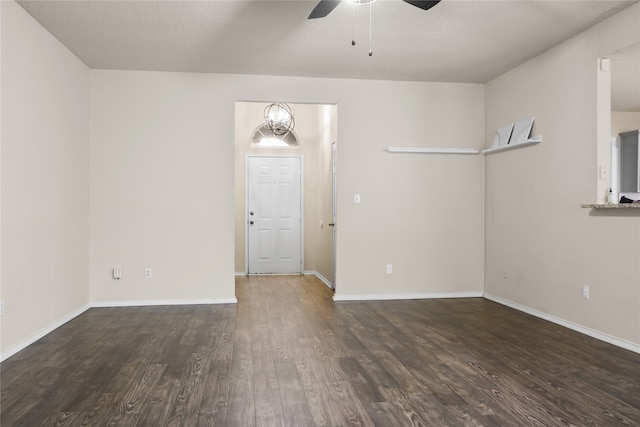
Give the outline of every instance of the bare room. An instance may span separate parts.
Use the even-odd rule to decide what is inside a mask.
[[[0,425],[264,426],[640,425],[640,3],[636,1],[443,0],[171,1],[0,1]]]

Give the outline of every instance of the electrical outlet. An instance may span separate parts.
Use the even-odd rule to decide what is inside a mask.
[[[146,268],[145,271],[145,278],[147,279],[151,279],[152,277],[152,268]]]
[[[507,267],[503,267],[503,277],[504,279],[508,279],[509,277],[509,272]]]
[[[588,285],[582,285],[582,297],[587,300],[590,299],[590,290]]]
[[[391,274],[393,271],[392,264],[387,264],[386,267],[386,272],[387,274]]]

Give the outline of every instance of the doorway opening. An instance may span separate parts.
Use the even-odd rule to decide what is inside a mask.
[[[337,125],[337,105],[331,104],[287,103],[295,112],[295,132],[296,144],[278,144],[274,147],[256,143],[256,129],[260,129],[264,122],[264,108],[272,102],[238,102],[235,106],[235,265],[236,275],[263,274],[308,274],[315,275],[328,286],[334,289],[336,284],[335,261],[335,245],[337,230],[335,198],[336,181]],[[279,162],[287,162],[297,158],[300,163],[300,224],[299,243],[300,255],[299,268],[292,270],[291,265],[296,263],[295,256],[289,257],[298,241],[297,232],[290,222],[280,231],[275,225],[279,220],[272,213],[281,211],[288,214],[296,201],[290,198],[288,192],[296,186],[286,181],[290,178],[278,177],[277,171],[295,170],[296,165],[285,165],[283,170]],[[269,198],[271,227],[265,227],[267,222],[263,217],[262,231],[258,232],[257,221],[257,202],[265,204]],[[256,175],[251,189],[250,168],[271,169],[275,175],[261,185]],[[259,191],[250,197],[250,192],[260,186],[267,192],[261,196]],[[256,163],[275,162],[276,166],[256,166]],[[277,192],[267,191],[266,187],[272,187]]]
[[[632,200],[640,200],[640,153],[638,139],[638,133],[640,129],[640,81],[640,41],[609,55],[611,103],[611,149],[610,186],[612,199],[616,202],[620,201],[622,197]]]

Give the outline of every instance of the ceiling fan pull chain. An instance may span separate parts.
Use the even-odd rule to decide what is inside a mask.
[[[373,1],[369,3],[370,11],[369,33],[370,44],[369,55],[371,58],[372,54],[372,7]]]
[[[355,38],[355,4],[353,4],[351,5],[352,9],[352,22],[353,26],[352,43],[351,41],[352,46],[355,46],[356,43]]]

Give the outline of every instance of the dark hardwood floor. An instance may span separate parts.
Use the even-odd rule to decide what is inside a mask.
[[[211,305],[91,309],[1,364],[1,426],[242,426],[477,426],[595,426],[640,425],[640,356],[482,299],[391,301],[333,303],[330,289],[313,277],[279,276],[237,279],[238,305]]]

